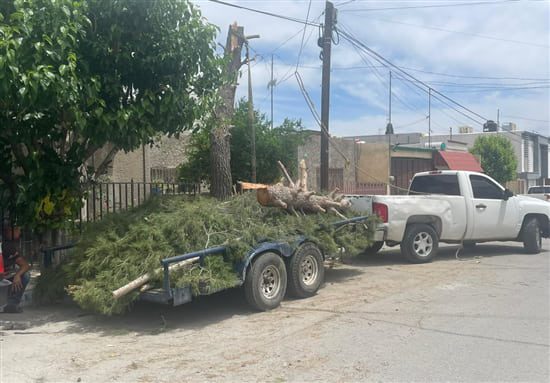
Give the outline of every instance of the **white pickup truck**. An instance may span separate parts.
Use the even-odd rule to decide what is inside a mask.
[[[480,173],[463,171],[433,171],[416,174],[411,182],[409,195],[399,196],[384,195],[366,196],[350,196],[353,208],[358,211],[377,214],[381,220],[375,235],[375,244],[365,252],[374,254],[381,248],[384,242],[389,246],[401,245],[401,252],[410,261],[416,263],[429,262],[437,254],[439,242],[457,243],[472,247],[476,242],[497,241],[522,241],[527,252],[532,253],[540,253],[542,244],[542,237],[550,237],[550,204],[530,197],[516,196],[486,175]]]

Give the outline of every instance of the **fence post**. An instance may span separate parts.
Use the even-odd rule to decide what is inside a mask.
[[[134,208],[134,182],[132,178],[131,181],[131,207]]]

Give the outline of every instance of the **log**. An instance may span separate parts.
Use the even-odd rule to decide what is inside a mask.
[[[344,210],[350,207],[351,203],[341,195],[337,194],[338,190],[333,191],[330,195],[324,196],[318,196],[312,191],[308,191],[307,186],[307,168],[304,160],[301,160],[299,168],[300,172],[299,178],[295,183],[291,178],[283,164],[278,161],[278,165],[281,169],[286,179],[288,186],[281,182],[273,185],[253,184],[247,183],[247,188],[252,189],[256,189],[258,202],[263,206],[277,207],[285,209],[292,213],[300,212],[305,213],[312,212],[316,213],[329,211],[333,212],[335,211],[341,214],[339,210]]]
[[[143,275],[139,277],[125,285],[112,292],[114,299],[118,299],[139,288],[146,284],[157,275],[163,271],[163,268],[159,268],[151,272]],[[195,257],[175,263],[169,266],[169,270],[173,270],[193,263],[199,260],[199,257]]]

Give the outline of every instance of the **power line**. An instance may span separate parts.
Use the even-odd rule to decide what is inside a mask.
[[[550,85],[546,85],[548,86],[539,86],[525,87],[503,88],[497,88],[499,87],[491,88],[474,89],[452,90],[448,90],[445,92],[450,93],[469,93],[492,92],[497,91],[501,92],[506,91],[504,92],[515,91],[522,91],[540,89],[550,89]]]
[[[416,24],[405,22],[385,19],[375,18],[370,18],[370,20],[383,22],[402,25],[418,28],[431,30],[442,31],[442,32],[460,34],[480,38],[513,43],[532,46],[545,48],[549,48],[550,45],[545,44],[533,43],[524,41],[508,39],[493,36],[483,35],[475,33],[446,29],[441,27]]]
[[[380,63],[389,67],[395,68],[395,69],[416,82],[431,90],[436,94],[454,104],[464,110],[479,118],[483,121],[486,121],[487,119],[478,113],[472,110],[429,86],[429,85],[413,76],[404,70],[394,64],[373,50],[350,34],[341,29],[342,36],[354,44],[356,44],[368,53]],[[472,120],[481,125],[481,123],[457,109],[457,111]]]
[[[307,21],[308,21],[311,8],[312,0],[310,0],[308,6],[306,17],[306,23],[303,28],[303,32],[302,36],[301,43],[297,60],[296,65],[296,72],[298,69],[298,65],[299,67],[300,60],[304,45],[304,40],[306,32],[307,26]]]
[[[362,8],[341,10],[340,12],[366,12],[379,11],[396,10],[415,9],[432,8],[455,7],[467,6],[490,5],[494,5],[504,3],[513,2],[519,0],[504,0],[502,1],[493,1],[475,2],[448,4],[427,5],[413,6],[394,7],[378,8]]]
[[[503,88],[513,88],[527,86],[533,86],[550,85],[550,83],[546,81],[525,82],[521,83],[460,83],[440,81],[427,81],[427,83],[434,85],[438,85],[446,87],[474,88],[496,88],[494,87]]]
[[[546,123],[550,123],[550,120],[545,120],[529,118],[525,117],[509,115],[504,115],[501,117],[507,118],[511,118],[523,120],[537,122]]]
[[[218,4],[227,6],[235,8],[249,11],[265,15],[282,19],[290,21],[307,25],[316,26],[321,25],[315,23],[302,20],[295,18],[290,17],[269,12],[251,8],[233,4],[218,0],[208,0]]]

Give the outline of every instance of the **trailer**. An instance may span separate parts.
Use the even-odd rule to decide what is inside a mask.
[[[178,306],[192,301],[194,297],[210,295],[225,289],[237,287],[243,287],[245,297],[250,306],[259,311],[266,311],[278,307],[287,293],[295,298],[305,298],[315,295],[324,281],[325,272],[324,265],[326,254],[318,244],[304,236],[298,236],[288,241],[279,241],[267,240],[261,241],[243,257],[241,261],[233,265],[237,278],[232,286],[221,289],[214,289],[207,285],[199,285],[198,291],[193,292],[191,286],[173,286],[170,280],[171,266],[192,259],[198,259],[201,265],[205,258],[211,256],[228,256],[228,248],[224,246],[218,246],[167,258],[161,260],[163,276],[161,287],[140,292],[139,299],[144,301],[174,306]],[[361,223],[366,220],[368,216],[362,216],[336,222],[331,224],[338,228],[350,224]],[[44,250],[45,263],[51,264],[52,254],[56,251],[67,249],[75,245],[68,245]]]

